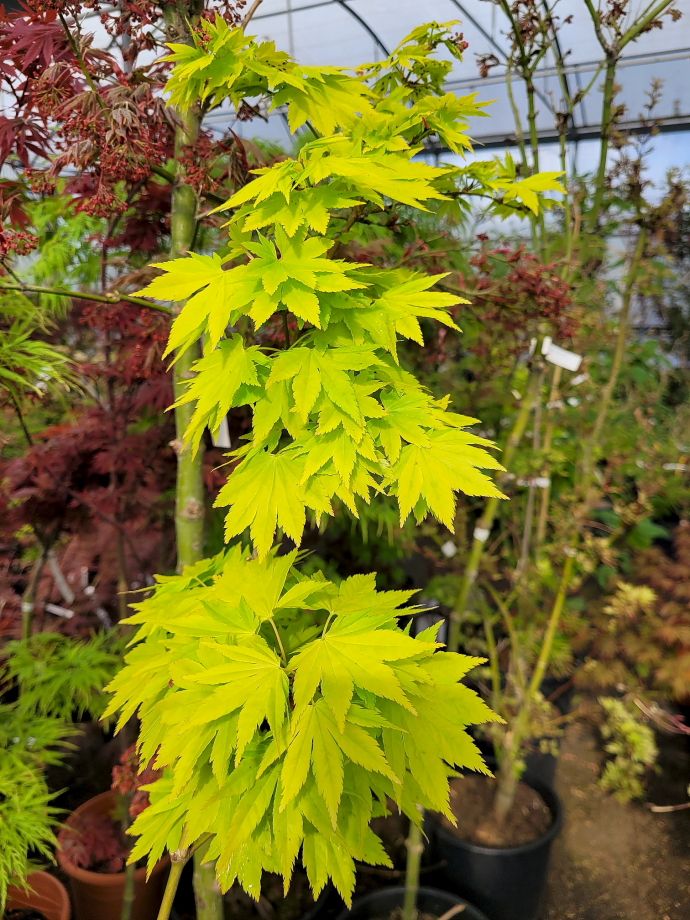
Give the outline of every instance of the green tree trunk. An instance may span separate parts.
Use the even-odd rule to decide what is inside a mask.
[[[204,515],[205,495],[203,479],[202,453],[193,454],[190,448],[183,443],[183,435],[194,407],[186,404],[175,410],[176,436],[176,449],[178,462],[175,517],[178,570],[202,558],[204,546]],[[173,190],[171,216],[171,258],[181,257],[192,248],[196,225],[197,198],[193,188],[185,183],[181,175]],[[194,859],[194,886],[197,915],[197,920],[223,920],[223,904],[221,895],[216,883],[214,865],[200,862],[199,856]],[[194,110],[182,115],[178,114],[179,121],[175,141],[175,155],[178,165],[186,149],[195,145],[199,130],[199,114]],[[200,357],[200,343],[188,350],[174,365],[174,390],[176,399],[181,393],[183,382],[190,376],[192,364]]]
[[[193,412],[193,406],[188,404],[175,409],[176,437],[175,443],[178,461],[175,519],[178,569],[195,562],[203,556],[204,516],[204,489],[201,451],[195,457],[190,448],[183,443],[183,435]],[[173,190],[171,216],[171,258],[181,257],[192,248],[195,233],[197,202],[195,191],[191,186],[184,184],[184,177],[180,177]],[[197,140],[199,128],[199,116],[194,110],[182,115],[176,131],[175,152],[178,164],[186,148],[193,146]],[[176,399],[182,394],[184,381],[190,377],[192,364],[200,357],[200,346],[197,342],[178,359],[174,366],[174,390]]]
[[[176,432],[177,472],[175,518],[178,569],[197,561],[203,556],[204,532],[204,508],[205,498],[201,450],[194,456],[189,446],[183,444],[183,435],[194,408],[189,404],[175,409]],[[194,189],[182,180],[173,189],[171,219],[171,259],[182,256],[191,249],[195,233],[197,201]],[[194,871],[194,888],[198,920],[223,920],[222,898],[216,884],[214,865],[203,863],[195,856]],[[176,133],[175,153],[178,164],[186,148],[195,144],[199,129],[199,116],[194,110],[182,115]],[[174,390],[176,399],[181,395],[184,381],[190,376],[192,364],[200,357],[200,344],[187,350],[174,366]]]
[[[421,860],[424,848],[422,827],[410,821],[410,825],[406,842],[407,856],[405,880],[405,893],[402,911],[402,920],[416,920],[418,914],[417,905],[420,878]]]

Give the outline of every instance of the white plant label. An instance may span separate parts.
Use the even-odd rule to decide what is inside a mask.
[[[542,353],[548,362],[569,371],[574,372],[579,370],[582,360],[582,356],[576,353],[563,348],[555,344],[549,336],[544,338],[542,345]]]
[[[441,547],[441,551],[444,556],[449,559],[454,557],[457,553],[458,549],[456,545],[452,540],[447,540]]]
[[[231,448],[231,441],[228,426],[227,417],[224,417],[220,425],[216,431],[211,433],[213,446],[218,448],[227,449]]]

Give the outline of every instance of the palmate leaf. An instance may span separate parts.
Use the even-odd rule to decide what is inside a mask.
[[[289,310],[301,321],[318,327],[322,325],[318,292],[329,293],[362,289],[367,285],[356,278],[358,265],[323,257],[333,244],[331,240],[322,237],[288,236],[283,230],[276,230],[275,237],[279,247],[267,239],[243,244],[252,261],[227,268],[219,256],[203,256],[192,253],[186,258],[154,264],[165,272],[136,293],[156,299],[187,302],[173,323],[165,354],[175,351],[183,352],[206,331],[211,349],[215,348],[231,323],[243,315],[249,315],[258,329],[279,309]]]
[[[297,713],[310,704],[319,688],[341,731],[351,703],[355,687],[407,706],[407,700],[389,662],[413,658],[422,651],[431,652],[437,647],[435,643],[421,644],[403,633],[376,628],[381,613],[354,613],[339,616],[333,626],[294,659],[290,666],[295,675],[294,690]],[[385,611],[385,615],[390,617],[390,611]]]
[[[419,109],[430,128],[451,151],[457,154],[473,149],[469,135],[467,117],[485,117],[489,114],[485,110],[488,103],[479,101],[478,94],[474,93],[464,96],[459,96],[454,93],[446,93],[440,96],[428,96],[419,104]]]
[[[467,495],[505,497],[488,476],[481,469],[502,470],[501,464],[480,445],[490,446],[486,440],[460,430],[449,429],[428,432],[429,445],[409,444],[402,448],[399,460],[389,471],[390,492],[397,494],[401,525],[413,510],[418,521],[431,513],[452,531],[455,513],[455,490],[461,490]]]
[[[193,365],[192,370],[195,376],[187,382],[184,393],[174,402],[174,408],[194,401],[194,412],[184,435],[196,454],[204,430],[207,426],[211,432],[216,432],[225,417],[233,406],[244,405],[256,401],[263,392],[259,377],[259,369],[268,365],[269,361],[256,346],[245,348],[241,335],[234,335],[222,342]]]
[[[299,852],[317,893],[330,877],[348,902],[354,885],[354,860],[387,864],[381,843],[368,826],[373,813],[386,814],[386,801],[396,798],[404,812],[415,818],[418,804],[447,810],[448,780],[457,766],[485,769],[464,727],[495,718],[476,695],[457,683],[479,660],[441,652],[432,629],[415,638],[399,628],[397,618],[412,592],[378,592],[373,575],[352,577],[338,585],[323,578],[304,579],[294,568],[296,553],[280,557],[272,551],[263,562],[236,545],[203,570],[197,566],[159,582],[150,596],[138,603],[131,624],[137,627],[124,667],[109,688],[114,695],[110,713],[137,714],[141,722],[140,750],[166,772],[150,787],[151,805],[135,820],[133,860],[147,856],[151,866],[163,852],[204,841],[205,858],[218,861],[217,875],[224,889],[237,881],[256,896],[263,871],[282,872],[287,886]],[[289,634],[296,643],[291,647],[280,638]],[[422,759],[426,777],[418,776]]]
[[[262,229],[272,225],[280,226],[289,237],[293,237],[299,229],[310,230],[321,235],[325,234],[328,230],[334,211],[363,205],[363,201],[355,198],[338,189],[335,184],[307,187],[301,190],[299,195],[292,195],[292,177],[288,175],[282,191],[276,191],[259,201],[259,194],[253,202],[245,207],[236,218],[245,232]],[[244,188],[249,190],[259,179]],[[219,210],[232,206],[228,204]]]
[[[331,211],[346,206],[341,199],[365,200],[382,207],[387,199],[422,210],[427,210],[426,202],[445,199],[445,195],[434,184],[448,177],[453,170],[448,167],[433,167],[411,158],[419,151],[410,147],[401,139],[402,150],[389,151],[379,146],[370,150],[360,141],[337,134],[320,138],[304,145],[297,160],[257,170],[258,178],[239,191],[217,210],[240,207],[250,201],[258,203],[270,201],[275,194],[284,198],[283,207],[289,207],[293,215],[300,210],[300,200],[304,195],[306,208],[317,203]],[[253,226],[246,208],[239,212],[237,220],[247,228]],[[281,223],[276,218],[271,222],[280,227]],[[332,185],[319,185],[326,182]]]
[[[382,775],[395,783],[400,782],[389,766],[380,747],[372,735],[354,721],[338,726],[331,707],[322,699],[299,711],[294,717],[294,731],[288,742],[281,774],[282,795],[280,805],[281,809],[285,808],[298,794],[305,784],[310,770],[314,773],[317,788],[328,810],[332,825],[336,827],[338,810],[343,788],[343,761],[346,756],[354,764],[368,771]]]
[[[194,690],[198,687],[213,687],[212,693],[193,694],[192,708],[198,698],[203,699],[203,705],[191,719],[187,718],[186,723],[191,726],[202,725],[239,711],[235,742],[235,758],[238,763],[250,741],[265,718],[274,733],[279,733],[285,717],[288,689],[288,681],[278,656],[259,636],[250,645],[221,647],[222,663],[205,668],[186,672],[184,662],[176,667],[177,684],[183,690]],[[177,703],[178,713],[185,706],[184,691]]]
[[[303,150],[302,156],[309,152],[316,153],[306,173],[313,184],[335,177],[341,181],[350,193],[356,197],[360,196],[380,206],[384,205],[386,198],[420,210],[427,210],[426,201],[443,200],[446,196],[434,186],[434,182],[448,175],[450,170],[446,167],[434,167],[410,158],[418,151],[411,147],[401,153],[378,150],[363,150],[359,144],[339,136],[312,141],[307,152]]]
[[[216,506],[230,508],[226,520],[226,539],[240,535],[247,529],[261,559],[266,556],[280,528],[299,547],[309,512],[316,518],[334,513],[334,500],[339,500],[356,515],[358,499],[368,504],[375,492],[397,496],[402,523],[413,510],[418,521],[431,514],[452,531],[457,491],[470,495],[503,497],[499,489],[484,472],[504,469],[489,452],[493,443],[462,429],[476,420],[447,411],[447,400],[433,400],[414,382],[379,361],[362,375],[373,382],[361,385],[353,374],[337,367],[357,366],[367,360],[365,349],[344,349],[340,361],[331,362],[330,353],[304,347],[287,350],[276,359],[266,384],[265,396],[257,401],[255,411],[254,443],[236,453],[243,458],[217,496]],[[293,443],[275,452],[266,448],[277,442],[285,428]],[[384,388],[379,401],[370,395]],[[292,380],[292,398],[285,385]],[[376,383],[378,372],[384,379]]]
[[[246,277],[243,266],[224,271],[224,262],[218,255],[208,256],[191,253],[186,257],[152,265],[164,272],[136,293],[162,301],[188,301],[173,324],[165,354],[178,349],[183,351],[193,342],[199,339],[204,331],[208,330],[212,348],[218,343],[226,328],[234,311],[240,316],[242,308],[250,301],[257,291],[256,279]]]
[[[215,503],[217,507],[232,506],[225,520],[225,534],[228,541],[248,528],[260,559],[264,558],[272,547],[276,528],[280,527],[299,546],[305,526],[308,497],[305,487],[295,486],[302,478],[303,460],[293,451],[282,451],[278,453],[259,451],[244,460],[220,491]]]
[[[272,102],[274,109],[287,104],[290,130],[295,133],[309,121],[321,135],[332,135],[337,128],[345,127],[366,116],[372,111],[371,90],[361,81],[344,72],[342,68],[328,67],[301,67],[299,73],[302,80],[301,86],[296,82],[286,83],[274,96]]]
[[[319,395],[323,390],[331,402],[342,409],[355,421],[361,420],[362,415],[353,381],[347,372],[369,369],[382,363],[375,353],[374,346],[344,346],[328,349],[313,347],[294,347],[280,354],[274,359],[266,386],[268,392],[272,385],[290,379],[295,411],[304,422],[314,407]]]
[[[321,299],[323,318],[324,308],[328,307],[329,330],[335,335],[345,330],[350,338],[371,342],[375,347],[385,350],[397,360],[397,347],[400,339],[408,339],[420,345],[424,344],[420,319],[431,319],[455,330],[459,329],[450,313],[453,307],[467,302],[464,298],[445,292],[428,290],[443,279],[446,275],[427,276],[405,271],[391,271],[383,272],[371,269],[363,269],[357,276],[363,281],[369,282],[371,288],[366,297],[356,295],[350,298]]]

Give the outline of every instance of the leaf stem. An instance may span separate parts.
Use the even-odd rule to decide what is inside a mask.
[[[281,657],[285,665],[287,665],[287,657],[284,646],[282,641],[278,630],[273,618],[269,618],[268,621],[271,625],[280,649]]]

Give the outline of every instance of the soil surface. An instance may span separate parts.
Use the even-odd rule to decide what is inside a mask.
[[[370,920],[402,920],[402,908],[398,908],[387,915],[374,916]],[[417,920],[439,920],[439,915],[427,913],[421,913],[417,912]],[[457,912],[453,914],[453,917],[460,917],[464,910],[464,906],[460,906]]]
[[[443,826],[459,838],[488,847],[508,847],[521,845],[541,837],[552,823],[551,812],[539,794],[524,783],[518,783],[515,803],[508,820],[500,827],[491,816],[496,787],[496,782],[492,778],[475,775],[469,775],[452,781],[450,793],[450,805],[458,823],[455,828],[446,818],[442,819]]]
[[[300,920],[315,906],[305,873],[295,872],[287,897],[283,895],[283,881],[279,876],[265,873],[262,884],[262,895],[257,903],[236,885],[224,897],[226,915],[236,920],[289,920]]]
[[[563,739],[555,786],[563,801],[565,812],[564,827],[553,846],[546,902],[541,920],[689,920],[690,912],[690,810],[653,814],[645,803],[622,804],[600,790],[596,783],[601,767],[601,758],[593,732],[583,725],[572,725]],[[649,783],[647,802],[663,805],[687,801],[686,787],[690,779],[690,746],[688,737],[658,735],[657,740],[660,747],[660,771]]]

